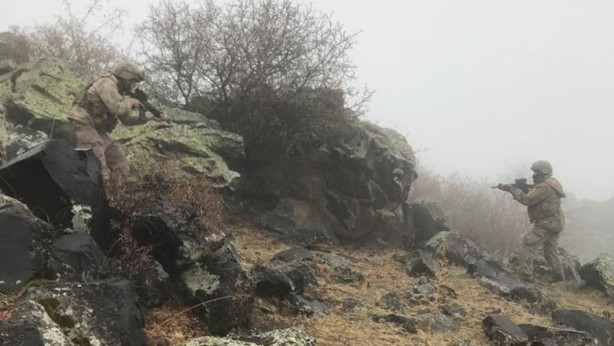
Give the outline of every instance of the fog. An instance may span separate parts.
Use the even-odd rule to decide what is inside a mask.
[[[357,86],[367,85],[374,92],[367,118],[383,126],[393,128],[406,136],[416,152],[420,164],[444,175],[455,172],[473,176],[490,177],[494,183],[501,177],[523,169],[526,177],[531,176],[528,167],[532,161],[543,159],[551,161],[558,177],[569,192],[580,198],[604,200],[614,196],[614,162],[608,150],[614,146],[613,96],[614,92],[614,20],[614,3],[607,1],[493,1],[489,0],[455,1],[378,1],[318,0],[311,2],[315,8],[330,13],[350,32],[360,31],[352,56],[357,68]],[[3,7],[0,30],[7,30],[11,25],[28,26],[49,22],[64,10],[61,0],[38,1],[22,0]],[[148,1],[123,2],[110,0],[108,5],[125,9],[129,14],[126,31],[145,18]],[[71,1],[73,11],[80,12],[90,0]]]

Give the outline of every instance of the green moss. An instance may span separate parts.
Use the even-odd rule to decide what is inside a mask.
[[[22,72],[17,79],[15,83],[15,92],[13,96],[16,103],[24,108],[28,109],[35,117],[53,119],[67,121],[67,115],[70,110],[75,94],[85,85],[85,79],[74,73],[62,62],[50,60],[41,60],[29,66],[22,67]]]
[[[243,143],[241,137],[231,133],[197,125],[155,125],[151,123],[142,126],[128,127],[118,126],[112,136],[117,140],[125,145],[127,156],[135,168],[157,162],[171,160],[177,163],[177,170],[190,174],[202,174],[221,182],[227,182],[229,174],[229,169],[224,159],[221,155],[241,157],[243,153]]]

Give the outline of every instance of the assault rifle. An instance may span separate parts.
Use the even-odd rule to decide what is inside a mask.
[[[159,118],[161,115],[163,113],[148,102],[148,97],[143,91],[137,88],[133,91],[135,92],[129,90],[125,92],[125,95],[129,96],[140,101],[141,105],[139,107],[139,119],[144,122],[146,118],[146,112],[149,111],[154,117]]]
[[[520,189],[527,194],[529,190],[532,189],[534,185],[533,185],[527,183],[527,179],[523,178],[515,179],[515,182],[512,184],[499,184],[490,188],[498,188],[503,190],[507,190],[501,187],[503,187],[507,186],[511,187],[515,187]]]

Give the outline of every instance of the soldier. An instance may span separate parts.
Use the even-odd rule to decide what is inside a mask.
[[[138,114],[131,111],[140,107],[140,101],[123,95],[126,91],[132,90],[139,82],[144,80],[143,74],[131,63],[120,63],[108,74],[104,75],[85,87],[76,97],[69,117],[72,127],[74,146],[78,148],[90,148],[99,160],[104,183],[118,184],[125,180],[129,174],[129,164],[122,148],[109,137],[119,120],[126,126],[141,125],[151,120],[166,121],[163,114],[159,117],[155,117],[148,111],[144,119],[139,118]]]
[[[530,221],[533,225],[532,230],[523,238],[518,261],[520,272],[527,279],[533,280],[533,264],[525,254],[538,250],[542,245],[544,257],[554,272],[552,282],[559,282],[564,280],[564,274],[558,250],[558,238],[564,227],[565,220],[561,206],[561,198],[566,197],[562,187],[558,180],[552,176],[553,170],[550,163],[542,160],[532,164],[534,186],[527,193],[517,187],[510,185],[499,184],[498,188],[511,193],[515,200],[528,207],[528,213]]]

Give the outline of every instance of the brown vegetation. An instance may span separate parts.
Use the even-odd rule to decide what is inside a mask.
[[[442,296],[441,289],[433,301],[418,305],[405,301],[407,315],[414,315],[440,307],[444,303],[457,303],[467,311],[467,317],[462,321],[460,330],[453,332],[430,332],[420,331],[416,334],[410,334],[393,323],[377,323],[371,318],[371,314],[386,314],[391,312],[376,305],[382,296],[390,291],[403,292],[414,284],[415,278],[407,276],[402,265],[392,258],[397,250],[362,250],[350,247],[335,248],[331,247],[322,250],[345,255],[351,266],[365,274],[365,281],[348,284],[340,284],[327,275],[327,267],[318,268],[319,286],[314,289],[318,295],[329,307],[327,316],[310,318],[297,316],[282,312],[261,314],[254,323],[257,330],[292,326],[305,330],[317,339],[318,345],[329,346],[430,345],[446,345],[464,340],[471,340],[473,346],[492,345],[482,330],[482,319],[489,313],[504,313],[517,323],[553,324],[549,317],[534,314],[521,305],[507,300],[491,292],[460,268],[447,263],[439,263],[446,273],[440,284],[452,288],[459,296],[455,299]],[[291,247],[266,231],[243,224],[233,226],[232,232],[241,245],[238,250],[249,266],[266,261],[278,252]],[[542,285],[539,289],[564,307],[577,308],[601,315],[614,310],[602,293],[588,289],[580,291],[568,286]],[[357,299],[365,308],[349,312],[342,310],[342,301],[347,298]]]
[[[421,169],[410,193],[410,200],[419,201],[423,200],[435,202],[439,205],[445,214],[447,222],[452,230],[468,236],[479,246],[483,253],[487,254],[497,259],[502,259],[506,257],[518,246],[523,236],[530,227],[525,207],[515,201],[507,194],[489,187],[493,184],[485,179],[473,178],[456,174],[446,177],[440,176],[429,170]]]

